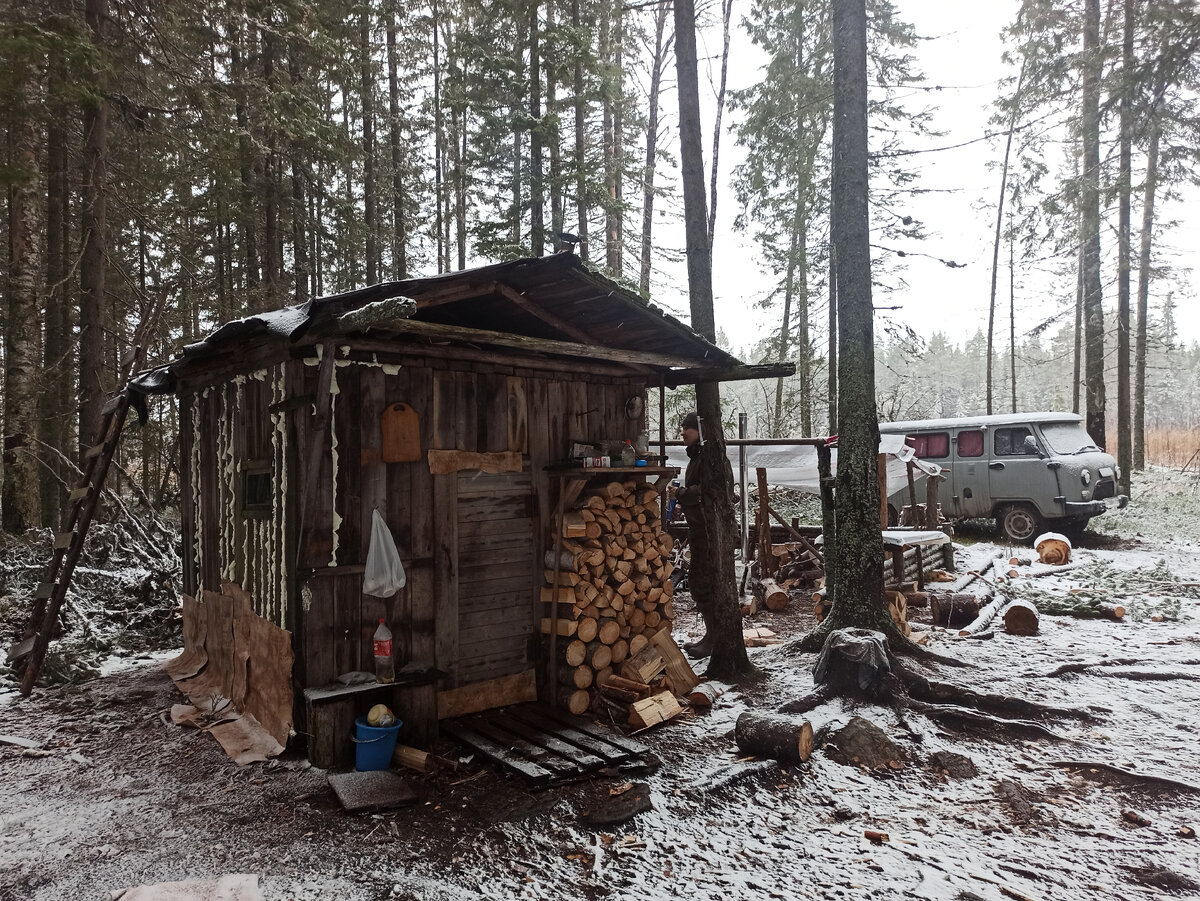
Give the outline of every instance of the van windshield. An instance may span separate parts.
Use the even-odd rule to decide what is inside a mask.
[[[1093,441],[1081,424],[1076,422],[1044,423],[1040,425],[1041,432],[1052,452],[1060,454],[1074,454],[1086,450],[1101,450]]]

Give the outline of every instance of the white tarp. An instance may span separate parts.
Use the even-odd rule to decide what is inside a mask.
[[[745,448],[748,482],[755,482],[754,469],[767,468],[767,480],[770,485],[798,489],[811,494],[819,494],[819,482],[816,447],[810,446],[769,445]],[[916,459],[912,447],[906,444],[902,435],[881,435],[879,452],[887,455],[887,492],[889,496],[907,486],[907,462],[912,461],[917,470],[915,474],[919,480],[924,475],[938,475],[941,471],[940,466]],[[670,447],[668,451],[668,465],[677,466],[684,471],[688,461],[684,447]],[[737,479],[740,447],[727,447],[727,454]],[[832,470],[836,473],[838,453],[836,446],[830,450]],[[918,502],[924,502],[923,490],[919,493]]]

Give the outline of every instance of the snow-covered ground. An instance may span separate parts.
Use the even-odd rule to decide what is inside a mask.
[[[453,773],[411,779],[421,801],[396,813],[352,817],[342,813],[321,772],[294,757],[237,769],[208,735],[168,725],[162,714],[178,696],[155,659],[140,659],[74,686],[39,690],[32,698],[0,700],[0,734],[34,741],[39,748],[0,745],[0,770],[7,793],[0,805],[0,899],[87,899],[131,885],[256,872],[267,899],[714,899],[822,898],[1033,899],[1200,897],[1200,840],[1180,834],[1185,827],[1200,829],[1200,793],[1067,761],[1091,761],[1200,786],[1200,632],[1200,591],[1177,583],[1200,583],[1200,504],[1196,478],[1158,470],[1136,480],[1131,508],[1097,520],[1075,553],[1082,567],[1056,576],[1013,580],[1007,591],[1064,596],[1071,588],[1111,597],[1132,609],[1124,622],[1043,615],[1038,636],[964,640],[929,632],[934,650],[972,665],[938,674],[984,690],[1097,713],[1094,721],[1046,720],[1061,739],[938,723],[908,712],[907,730],[890,708],[831,703],[809,714],[815,726],[861,714],[882,726],[909,754],[903,768],[874,771],[840,765],[820,750],[803,766],[747,759],[734,747],[733,724],[746,709],[772,710],[812,689],[812,657],[781,646],[750,651],[768,679],[731,689],[709,714],[687,715],[639,737],[663,758],[662,770],[647,778],[655,808],[605,832],[583,827],[578,819],[625,780],[611,777],[536,793],[472,760]],[[813,625],[808,605],[796,599],[786,611],[755,616],[783,636],[798,636]],[[964,531],[958,554],[962,568],[1002,552],[988,533]],[[955,779],[928,761],[938,750],[955,751],[972,759],[979,774]],[[1093,664],[1080,672],[1050,673],[1072,662]],[[696,627],[683,602],[681,632]],[[1123,812],[1140,812],[1151,824],[1136,826]],[[863,836],[868,829],[889,835],[878,845]]]

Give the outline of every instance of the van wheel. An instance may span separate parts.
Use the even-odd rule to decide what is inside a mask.
[[[1033,507],[1027,504],[1016,504],[1004,508],[997,520],[998,527],[1004,537],[1014,543],[1028,543],[1043,530],[1043,520]]]

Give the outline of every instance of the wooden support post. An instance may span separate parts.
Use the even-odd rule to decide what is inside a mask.
[[[759,466],[756,470],[758,493],[758,508],[756,520],[757,541],[760,566],[759,571],[760,578],[766,578],[773,574],[775,559],[771,551],[771,534],[770,519],[768,511],[768,493],[765,468]]]
[[[889,528],[888,515],[887,478],[887,463],[885,454],[877,454],[877,478],[880,497],[880,515],[881,529],[885,529]]]
[[[911,460],[906,463],[906,471],[908,487],[909,501],[909,506],[911,511],[910,524],[916,527],[924,527],[924,517],[918,515],[914,473],[914,465]]]
[[[926,477],[926,499],[925,516],[923,527],[927,529],[938,529],[939,523],[937,510],[938,504],[939,483],[944,476],[939,475]]]

